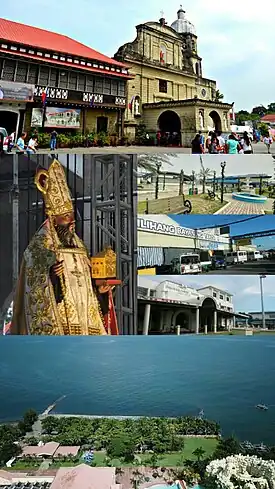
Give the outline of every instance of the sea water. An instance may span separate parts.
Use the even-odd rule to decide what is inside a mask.
[[[158,336],[89,337],[0,337],[0,422],[18,420],[29,407],[41,412],[58,398],[65,396],[56,406],[55,412],[60,413],[120,416],[171,416],[198,415],[200,409],[204,411],[205,417],[219,422],[225,435],[235,434],[242,440],[275,444],[275,390],[274,386],[275,372],[275,336],[201,336]],[[254,408],[259,402],[269,406],[268,411],[261,411]]]

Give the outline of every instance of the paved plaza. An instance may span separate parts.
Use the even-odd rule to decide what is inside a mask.
[[[233,200],[223,207],[218,211],[214,214],[226,214],[247,215],[256,215],[265,214],[265,209],[264,205],[259,204],[255,203],[247,203]]]
[[[72,153],[80,154],[84,153],[95,154],[109,153],[110,154],[143,154],[147,153],[151,154],[157,152],[166,154],[171,153],[176,153],[191,154],[191,148],[167,147],[145,146],[118,146],[116,147],[110,146],[101,148],[100,147],[82,148],[63,148],[57,150],[57,154]],[[263,143],[258,143],[253,145],[254,154],[268,154],[266,147]],[[44,154],[50,153],[50,149],[42,149],[37,152],[39,153]],[[275,142],[272,148],[271,146],[271,153],[275,155]]]

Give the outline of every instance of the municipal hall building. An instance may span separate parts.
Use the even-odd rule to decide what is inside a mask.
[[[59,131],[80,131],[83,135],[92,132],[103,132],[120,137],[124,135],[133,141],[141,124],[152,137],[158,132],[178,134],[180,144],[189,146],[192,139],[199,130],[206,134],[213,129],[226,133],[230,131],[230,116],[232,104],[222,103],[218,96],[215,81],[203,77],[202,59],[199,55],[197,37],[193,24],[188,21],[184,11],[181,7],[177,13],[177,19],[169,26],[163,17],[158,21],[147,22],[136,27],[136,38],[120,47],[112,59],[91,48],[60,34],[6,20],[0,18],[0,127],[6,128],[8,133],[26,131],[39,127],[48,132],[54,128]]]

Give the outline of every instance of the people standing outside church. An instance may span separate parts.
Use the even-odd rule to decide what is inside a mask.
[[[252,141],[247,132],[248,131],[244,131],[243,137],[241,140],[241,144],[244,154],[252,154],[253,152]]]
[[[24,153],[26,145],[25,143],[26,133],[22,133],[20,137],[18,139],[15,145],[16,152],[23,153]]]
[[[208,147],[208,150],[209,154],[218,154],[219,152],[219,142],[217,137],[215,133],[212,133],[212,135],[210,143]]]
[[[271,137],[269,136],[265,136],[263,140],[264,144],[266,145],[268,154],[270,154],[270,149],[272,142],[273,142]]]
[[[50,147],[51,151],[52,151],[56,150],[57,146],[57,133],[54,129],[51,133],[50,140]]]
[[[201,143],[201,138],[200,134],[196,134],[195,138],[192,140],[191,144],[192,150],[192,154],[203,154],[204,152],[204,148],[202,144]]]
[[[203,133],[202,135],[202,131],[198,131],[200,132],[198,133],[200,136],[200,143],[202,146],[204,150],[205,147],[205,139]]]
[[[228,138],[227,142],[226,143],[226,149],[228,154],[238,154],[239,151],[241,151],[241,147],[238,140],[237,140],[233,134],[231,134]]]
[[[225,140],[222,135],[222,132],[220,131],[217,132],[217,137],[219,145],[219,153],[224,153],[225,144]]]

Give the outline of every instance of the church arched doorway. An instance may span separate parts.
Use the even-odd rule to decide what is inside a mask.
[[[214,130],[216,131],[214,132],[222,132],[222,124],[221,119],[217,111],[211,111],[209,115],[211,129]]]
[[[161,140],[162,144],[167,145],[181,146],[181,123],[180,118],[176,112],[168,110],[161,113],[158,120],[158,127],[161,134]]]
[[[9,136],[12,132],[16,132],[17,128],[19,114],[17,112],[5,110],[0,110],[0,127],[5,128]]]
[[[206,325],[207,327],[208,332],[213,331],[214,331],[214,314],[217,310],[215,300],[209,297],[204,300],[201,307],[200,312],[200,331],[204,333],[205,327]]]

